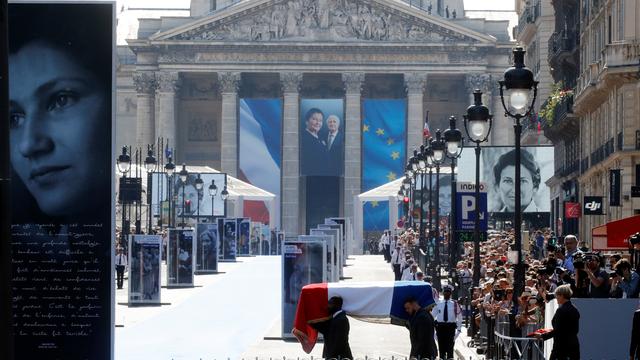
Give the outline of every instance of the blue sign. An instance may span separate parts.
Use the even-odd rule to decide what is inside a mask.
[[[456,231],[472,231],[475,229],[476,209],[476,201],[474,184],[470,183],[457,183],[456,204]],[[480,201],[479,205],[480,213],[480,231],[486,232],[488,227],[487,224],[487,197],[486,186],[481,183],[480,194]]]

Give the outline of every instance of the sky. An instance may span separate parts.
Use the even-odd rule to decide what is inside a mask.
[[[465,10],[509,10],[514,11],[515,7],[515,0],[464,0]]]

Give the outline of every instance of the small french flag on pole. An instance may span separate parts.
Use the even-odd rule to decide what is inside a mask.
[[[311,324],[328,320],[330,316],[327,309],[329,298],[339,295],[343,300],[343,310],[350,316],[365,320],[403,325],[410,318],[404,309],[404,302],[407,298],[411,297],[418,301],[421,307],[427,308],[435,304],[435,299],[439,296],[429,283],[418,281],[386,281],[382,282],[351,282],[310,284],[303,287],[299,299],[292,333],[300,342],[305,352],[310,353],[315,345],[319,333]]]
[[[430,138],[431,136],[430,130],[428,122],[428,116],[429,112],[428,110],[425,119],[423,131],[423,136],[426,140],[426,138]]]

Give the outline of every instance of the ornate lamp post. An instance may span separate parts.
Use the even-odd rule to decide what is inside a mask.
[[[480,144],[488,139],[492,123],[492,115],[489,114],[489,110],[486,106],[482,104],[482,92],[479,90],[474,90],[474,104],[467,108],[467,113],[464,117],[464,122],[465,130],[469,139],[476,144],[475,151],[476,168],[475,171],[475,207],[474,242],[473,286],[478,288],[480,276],[480,166],[480,157],[481,149]]]
[[[121,155],[118,156],[117,161],[117,165],[118,171],[122,174],[122,178],[126,178],[128,173],[131,168],[131,158],[129,154],[126,146],[123,146]],[[125,201],[120,200],[122,217],[121,218],[121,243],[124,247],[127,242],[127,236],[129,233],[129,225],[127,220],[126,211],[126,206]],[[122,199],[122,192],[119,197]],[[119,190],[122,191],[122,185]]]
[[[199,221],[200,211],[200,196],[203,189],[204,183],[204,182],[201,178],[201,176],[198,172],[197,177],[195,181],[195,187],[197,191],[197,206],[196,225]]]
[[[173,193],[173,175],[175,171],[175,165],[172,161],[172,158],[169,156],[167,159],[167,163],[164,168],[168,179],[168,191],[169,213],[169,227],[173,227],[174,218],[173,214],[173,210],[174,206],[172,206],[173,202],[172,191]],[[160,217],[162,218],[162,212]]]
[[[436,272],[433,280],[435,288],[439,291],[441,289],[440,284],[440,228],[439,220],[440,222],[439,195],[439,181],[440,165],[444,162],[445,156],[445,143],[441,136],[440,130],[436,130],[436,138],[431,140],[431,148],[433,152],[432,161],[436,168],[436,178],[435,215],[435,252],[434,250]]]
[[[157,167],[157,161],[154,155],[153,145],[149,144],[147,152],[147,156],[144,161],[144,165],[147,172],[147,192],[148,218],[147,233],[151,234],[153,218],[152,207],[152,173],[156,171]]]
[[[218,188],[217,187],[215,184],[215,180],[212,179],[212,181],[210,185],[209,186],[209,194],[211,197],[212,208],[211,215],[211,222],[213,223],[215,218],[214,213],[214,198],[217,193]]]
[[[456,190],[455,171],[457,159],[461,156],[463,139],[461,131],[456,128],[456,119],[454,115],[449,118],[450,128],[444,132],[444,138],[446,146],[446,157],[451,160],[451,199],[449,241],[449,255],[450,265],[449,263],[450,272],[454,270],[459,251],[459,248],[455,234],[456,200]]]
[[[521,149],[520,140],[522,129],[521,119],[529,116],[534,106],[537,94],[537,86],[538,82],[534,80],[533,72],[525,66],[524,61],[525,52],[523,48],[518,47],[513,50],[514,65],[504,72],[504,79],[499,81],[500,89],[500,96],[502,104],[507,116],[514,118],[515,146],[515,209],[514,220],[515,242],[515,250],[517,253],[517,261],[515,265],[514,278],[514,298],[519,297],[524,288],[524,281],[525,271],[522,254],[521,224],[522,220],[521,195]]]
[[[188,177],[189,173],[186,169],[186,166],[183,162],[182,167],[181,171],[180,169],[179,175],[182,185],[182,222],[182,227],[185,227],[186,223],[185,222],[185,206],[186,202],[185,195],[185,187]]]

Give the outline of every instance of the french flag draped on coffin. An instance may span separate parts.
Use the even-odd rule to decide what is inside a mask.
[[[415,298],[422,307],[433,305],[438,295],[429,283],[416,281],[385,281],[383,282],[360,282],[322,283],[306,285],[302,289],[297,307],[292,333],[300,341],[305,352],[310,354],[317,340],[318,333],[310,324],[324,321],[330,318],[327,308],[329,298],[339,296],[343,298],[343,309],[349,316],[364,318],[371,318],[383,320],[390,320],[392,324],[403,325],[410,318],[404,309],[404,301],[409,297]]]

